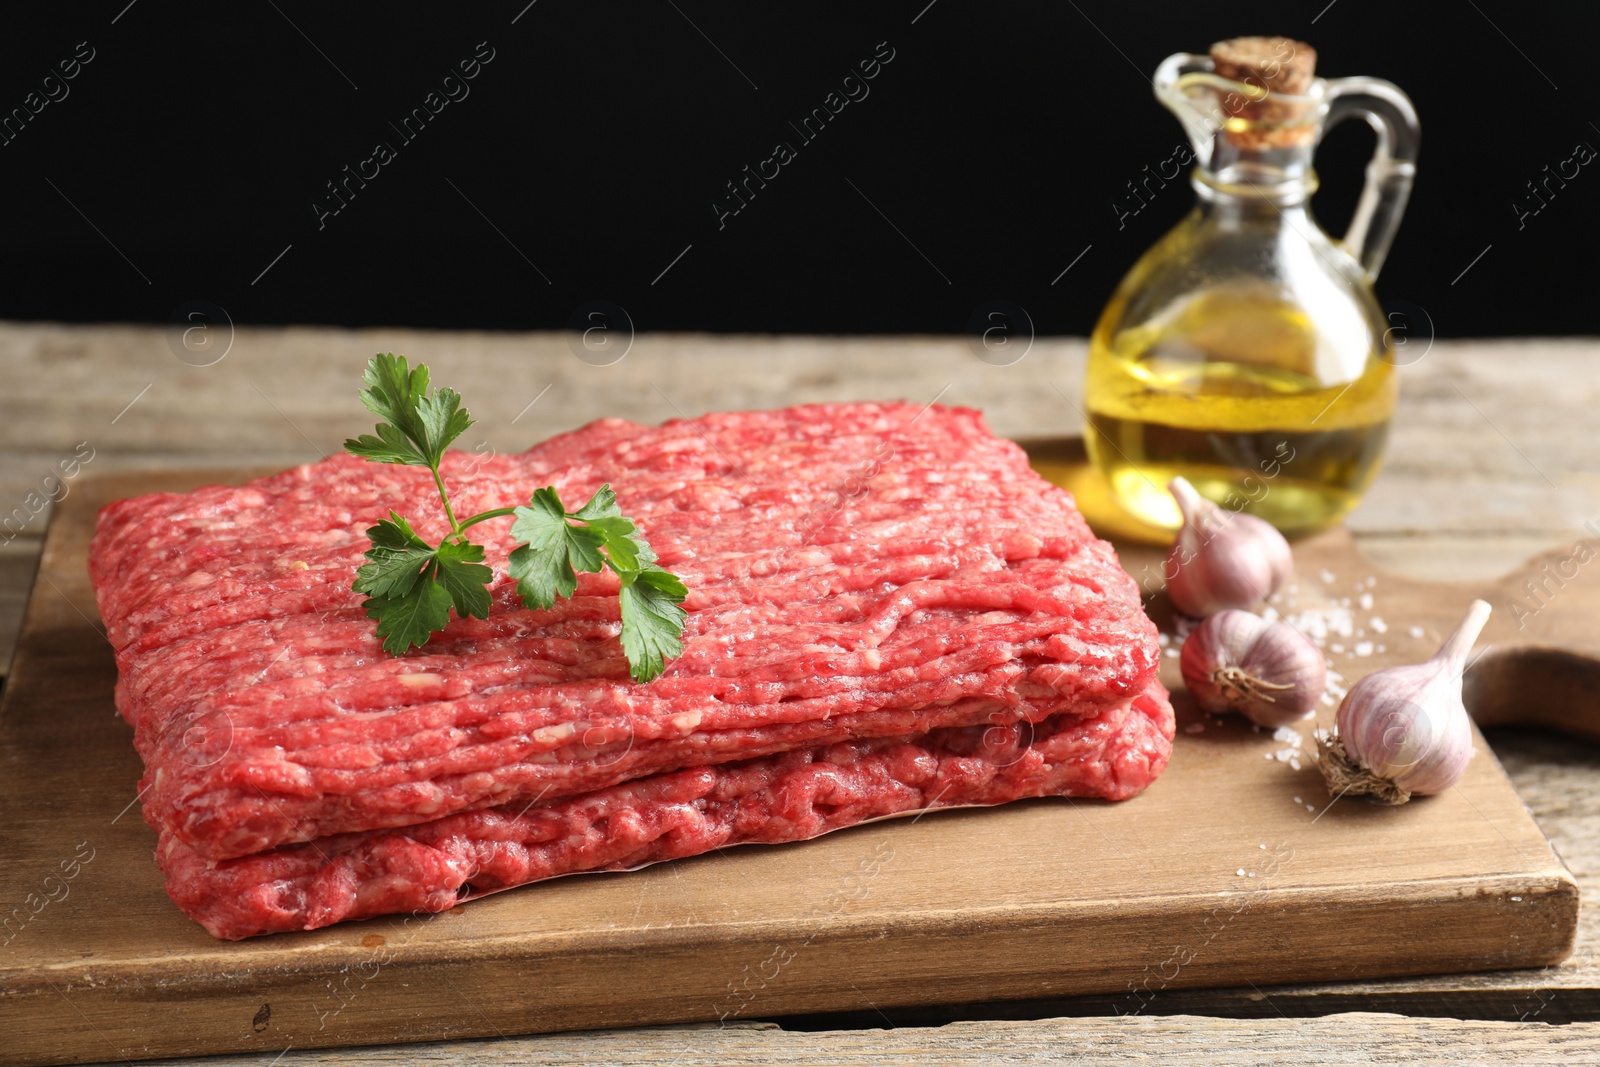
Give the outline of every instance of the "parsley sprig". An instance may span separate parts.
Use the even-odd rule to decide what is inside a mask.
[[[473,424],[459,394],[447,388],[430,389],[428,367],[409,368],[405,357],[378,353],[366,367],[360,399],[381,421],[372,433],[345,441],[346,451],[373,462],[429,467],[452,531],[437,545],[431,545],[395,510],[367,531],[371,546],[351,588],[367,597],[363,604],[388,652],[397,655],[424,644],[448,624],[452,606],[458,617],[488,618],[493,569],[483,564],[484,547],[467,539],[465,530],[486,520],[515,515],[510,532],[521,545],[510,553],[508,571],[524,604],[545,609],[575,592],[578,572],[597,573],[608,567],[620,578],[621,643],[634,681],[648,682],[682,651],[684,583],[662,567],[633,521],[622,514],[610,484],[603,485],[578,511],[567,512],[553,486],[535,490],[529,505],[494,509],[457,520],[439,469],[446,448]]]

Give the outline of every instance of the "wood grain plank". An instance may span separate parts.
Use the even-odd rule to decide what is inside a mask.
[[[524,1067],[668,1067],[869,1064],[873,1067],[991,1067],[995,1064],[1099,1065],[1111,1062],[1158,1063],[1171,1067],[1247,1063],[1263,1067],[1403,1065],[1407,1067],[1495,1067],[1507,1063],[1537,1067],[1565,1067],[1600,1060],[1600,1022],[1562,1026],[1409,1018],[1377,1013],[1346,1013],[1311,1019],[1230,1020],[1189,1016],[1043,1020],[1024,1022],[954,1023],[943,1027],[795,1032],[772,1027],[658,1028],[563,1034],[346,1050],[336,1054],[291,1050],[281,1056],[211,1057],[173,1061],[171,1067],[230,1067],[245,1064],[303,1067],[334,1062],[351,1067],[472,1063]]]
[[[1383,569],[1415,579],[1439,582],[1489,582],[1507,575],[1535,556],[1570,543],[1577,531],[1565,535],[1535,532],[1502,534],[1422,533],[1356,533],[1356,540],[1364,556]]]
[[[8,672],[27,598],[33,584],[42,542],[41,538],[27,537],[0,544],[0,679]]]
[[[480,422],[465,445],[519,451],[540,438],[607,415],[649,422],[712,410],[843,399],[902,397],[983,407],[997,432],[1022,438],[1076,433],[1086,344],[1080,339],[1039,337],[1023,359],[1007,368],[984,364],[960,337],[830,338],[640,334],[622,361],[602,368],[579,361],[560,333],[513,334],[312,328],[240,328],[227,357],[211,367],[191,367],[174,357],[161,328],[10,323],[0,326],[0,366],[10,387],[0,398],[0,446],[16,450],[17,461],[0,468],[0,515],[10,510],[83,441],[96,450],[96,463],[181,454],[200,464],[254,462],[247,452],[311,459],[371,424],[352,396],[362,366],[375,350],[401,351],[425,360],[466,397]],[[1587,448],[1600,343],[1586,340],[1437,341],[1424,357],[1402,369],[1402,392],[1386,468],[1348,525],[1357,532],[1564,533],[1600,516],[1600,478]]]

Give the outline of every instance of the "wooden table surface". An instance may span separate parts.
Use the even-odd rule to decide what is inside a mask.
[[[361,367],[374,351],[396,351],[431,364],[436,379],[461,391],[478,422],[461,441],[469,449],[520,450],[543,437],[609,414],[648,423],[710,410],[826,400],[899,397],[982,407],[996,432],[1020,438],[1072,434],[1078,427],[1085,344],[1077,339],[1040,339],[1010,367],[988,365],[960,338],[832,338],[639,335],[620,361],[601,367],[577,358],[564,335],[320,329],[241,329],[208,337],[211,366],[159,328],[0,323],[0,671],[6,664],[46,521],[48,497],[72,491],[72,480],[50,481],[75,457],[79,474],[144,467],[297,463],[317,458],[373,422],[354,398]],[[1551,970],[1326,985],[1162,992],[1136,1017],[1115,1017],[1112,997],[880,1011],[864,1002],[858,1012],[720,1029],[670,1028],[282,1054],[277,1064],[434,1062],[547,1063],[987,1062],[1000,1055],[1029,1062],[1076,1063],[1139,1055],[1173,1063],[1247,1061],[1352,1063],[1581,1062],[1600,1058],[1600,828],[1600,748],[1554,736],[1498,730],[1488,738],[1527,803],[1579,880],[1584,898],[1576,953]],[[1444,580],[1490,579],[1537,552],[1572,543],[1600,520],[1600,470],[1593,462],[1591,420],[1600,400],[1600,341],[1539,339],[1480,342],[1412,342],[1386,468],[1349,524],[1370,560],[1393,571]]]

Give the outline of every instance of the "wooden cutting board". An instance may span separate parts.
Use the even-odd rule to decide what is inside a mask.
[[[581,876],[520,888],[426,918],[387,918],[235,943],[216,942],[167,901],[152,855],[155,839],[134,805],[140,763],[113,705],[114,657],[100,629],[84,564],[96,508],[117,497],[248,477],[238,470],[122,476],[78,483],[55,512],[0,714],[0,1063],[57,1063],[394,1042],[934,1003],[1112,993],[1125,1014],[1174,987],[1286,983],[1539,966],[1564,959],[1574,938],[1579,892],[1482,739],[1464,781],[1448,794],[1391,809],[1348,798],[1332,804],[1309,757],[1311,722],[1284,736],[1202,716],[1178,693],[1179,731],[1169,771],[1142,796],[1120,804],[1052,799],[867,824],[805,844],[746,847],[626,873]],[[1342,529],[1297,544],[1297,591],[1284,612],[1339,605],[1346,597],[1363,632],[1330,655],[1344,678],[1429,655],[1478,594],[1496,606],[1468,687],[1481,715],[1600,736],[1600,566],[1578,567],[1517,630],[1507,598],[1573,554],[1562,551],[1491,587],[1439,587],[1383,574],[1363,561]],[[1070,452],[1035,455],[1042,468],[1078,489],[1091,516],[1099,505]],[[1160,551],[1127,544],[1122,561],[1135,576],[1159,571]],[[1164,680],[1177,684],[1176,657],[1164,657]],[[1162,597],[1151,611],[1169,628]]]

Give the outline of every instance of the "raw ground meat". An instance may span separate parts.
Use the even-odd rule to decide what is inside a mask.
[[[1123,799],[1139,792],[1162,771],[1170,753],[1174,722],[1165,690],[1153,681],[1143,693],[1086,719],[1062,714],[1030,726],[948,728],[918,737],[863,740],[642,778],[566,800],[457,813],[416,827],[333,836],[211,866],[173,834],[164,834],[158,853],[171,899],[215,936],[229,940],[392,913],[440,912],[466,900],[538,880],[585,871],[626,869],[739,844],[799,841],[877,817],[935,807],[990,805],[1045,794]]]
[[[212,862],[333,835],[438,822],[457,813],[575,797],[645,776],[864,738],[913,736],[948,727],[1098,716],[1150,687],[1158,664],[1155,631],[1110,546],[1091,535],[1068,495],[1037,477],[1016,445],[991,436],[977,411],[896,404],[843,404],[704,416],[652,428],[606,419],[513,456],[449,453],[442,468],[458,515],[522,501],[548,483],[574,508],[605,481],[690,593],[684,655],[649,685],[631,684],[619,644],[615,577],[582,575],[577,594],[548,611],[522,609],[504,572],[510,533],[496,521],[477,528],[497,575],[489,620],[456,620],[424,648],[399,658],[385,654],[349,583],[367,545],[364,530],[394,507],[432,541],[447,533],[427,469],[369,464],[343,454],[248,484],[123,500],[102,511],[90,557],[91,575],[120,670],[116,699],[146,766],[142,805],[170,858],[181,848]]]

